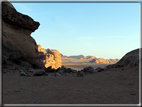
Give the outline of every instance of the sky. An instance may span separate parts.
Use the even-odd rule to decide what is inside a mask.
[[[39,22],[40,24],[39,28],[30,35],[36,40],[37,44],[40,44],[43,48],[47,49],[48,48],[57,50],[64,55],[70,56],[73,55],[82,55],[86,56],[90,55],[98,58],[113,59],[120,59],[127,53],[135,49],[140,48],[140,3],[34,3],[36,2],[30,3],[20,3],[12,3],[16,10],[21,13],[30,16],[34,20]]]

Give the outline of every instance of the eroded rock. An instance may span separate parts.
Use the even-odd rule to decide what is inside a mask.
[[[48,49],[46,53],[46,50],[45,49],[40,46],[42,45],[38,45],[37,44],[38,48],[39,55],[41,59],[44,64],[45,67],[47,68],[51,66],[52,68],[53,70],[53,68],[57,69],[62,66],[61,55],[59,51],[57,50]]]
[[[44,68],[43,62],[40,61],[38,56],[37,45],[35,40],[30,36],[32,32],[34,32],[39,26],[40,25],[39,22],[34,21],[32,18],[26,15],[20,13],[16,11],[16,9],[8,2],[2,2],[2,45],[3,51],[2,49],[2,54],[8,57],[12,54],[15,54],[16,57],[10,60],[13,60],[13,62],[19,64],[20,60],[17,58],[23,57],[30,63],[31,63],[33,67],[38,68]]]

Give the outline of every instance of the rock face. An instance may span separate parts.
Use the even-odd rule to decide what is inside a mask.
[[[40,22],[35,22],[33,19],[26,15],[24,15],[16,11],[16,9],[8,2],[2,2],[2,54],[8,57],[12,54],[13,54],[17,57],[15,58],[19,58],[23,57],[28,61],[35,67],[40,68],[44,68],[44,66],[42,62],[40,62],[38,55],[37,45],[35,40],[29,35],[38,28],[40,24],[38,23]]]
[[[2,5],[2,19],[7,22],[13,25],[16,25],[23,28],[33,31],[35,31],[39,26],[40,25],[39,22],[35,22],[32,18],[26,15],[24,15],[16,11],[16,9],[10,5],[11,4],[7,2],[3,2]]]
[[[139,65],[139,61],[141,60],[142,62],[142,56],[141,59],[139,59],[139,50],[141,50],[142,48],[138,49],[136,49],[132,51],[129,52],[125,55],[115,64],[109,65],[105,67],[104,66],[104,70],[106,70],[112,68],[126,67],[131,67],[138,66]]]
[[[142,60],[142,59],[139,59],[139,51],[140,49],[136,49],[136,50],[134,50],[127,53],[126,55],[125,55],[121,58],[121,60],[117,62],[115,65],[129,66],[129,67],[133,67],[133,66],[138,65],[140,60]],[[142,49],[142,48],[141,48]]]
[[[45,49],[40,46],[42,45],[38,45],[39,56],[43,62],[45,67],[47,68],[51,66],[52,68],[53,70],[53,68],[57,69],[62,66],[61,55],[59,51],[57,50],[48,49],[47,51],[47,53]]]

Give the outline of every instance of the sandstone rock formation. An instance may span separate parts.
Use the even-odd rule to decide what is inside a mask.
[[[35,22],[32,18],[26,15],[24,15],[16,11],[16,9],[8,2],[2,2],[2,55],[9,57],[9,56],[14,54],[17,57],[15,58],[19,58],[23,57],[28,61],[35,67],[42,68],[44,68],[44,66],[42,62],[41,63],[38,57],[38,53],[36,41],[29,35],[36,30],[39,26],[40,25],[39,22]]]
[[[102,64],[107,64],[112,63],[110,61],[103,58],[96,58],[98,59],[94,59],[90,61],[91,63]]]
[[[52,68],[53,70],[53,68],[57,69],[62,66],[61,55],[59,51],[57,50],[48,49],[46,53],[46,50],[45,49],[40,46],[42,45],[37,45],[38,47],[39,56],[43,62],[45,67],[47,68],[51,66]]]
[[[136,49],[129,52],[123,56],[120,60],[121,61],[119,61],[114,65],[119,65],[132,67],[136,65],[139,65],[139,61],[142,60],[142,56],[140,60],[139,58],[139,50],[141,49],[142,51],[142,48],[138,49]]]
[[[139,49],[136,49],[131,51],[126,54],[115,64],[109,65],[105,67],[104,66],[104,70],[106,70],[112,68],[126,67],[130,67],[139,66],[139,64],[140,60],[142,61],[142,56],[141,59],[140,58],[139,55],[139,50],[142,50],[142,48]]]

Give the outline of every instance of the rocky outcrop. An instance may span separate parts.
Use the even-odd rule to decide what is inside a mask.
[[[120,60],[120,61],[117,62],[115,65],[129,66],[129,67],[133,67],[133,66],[138,65],[140,60],[142,60],[142,56],[141,59],[139,59],[139,51],[140,49],[138,49],[128,52],[126,55],[123,56]],[[142,48],[141,48],[142,49]]]
[[[90,61],[91,63],[102,64],[107,64],[112,63],[110,61],[103,58],[96,58],[98,59],[94,59]]]
[[[113,59],[109,60],[102,58],[95,58],[97,59],[93,59],[89,61],[89,62],[97,64],[113,64],[118,62],[120,60],[116,59],[118,60]]]
[[[40,62],[38,55],[37,45],[35,40],[30,36],[32,32],[36,30],[40,24],[38,23],[40,22],[35,22],[32,18],[26,15],[24,15],[16,11],[16,9],[8,2],[2,2],[2,55],[9,57],[9,56],[14,55],[16,60],[16,58],[22,59],[20,58],[23,57],[35,67],[40,68],[44,68],[44,66],[42,62]]]
[[[40,46],[42,45],[38,45],[38,48],[39,56],[43,62],[45,67],[47,68],[51,66],[52,68],[53,70],[53,68],[57,69],[62,66],[61,55],[59,51],[57,50],[48,49],[46,53],[46,50],[45,49]]]
[[[3,20],[13,25],[15,25],[29,30],[34,31],[39,27],[40,23],[39,22],[35,22],[32,18],[26,15],[24,15],[16,11],[16,9],[11,5],[9,4],[11,3],[6,2],[2,2],[2,20]]]
[[[131,67],[131,68],[135,66],[139,66],[139,65],[140,59],[142,61],[142,56],[141,59],[139,58],[139,50],[141,50],[142,48],[139,49],[136,49],[132,51],[131,51],[126,54],[115,64],[109,65],[105,67],[104,66],[104,70],[107,70],[111,68],[127,67]]]

